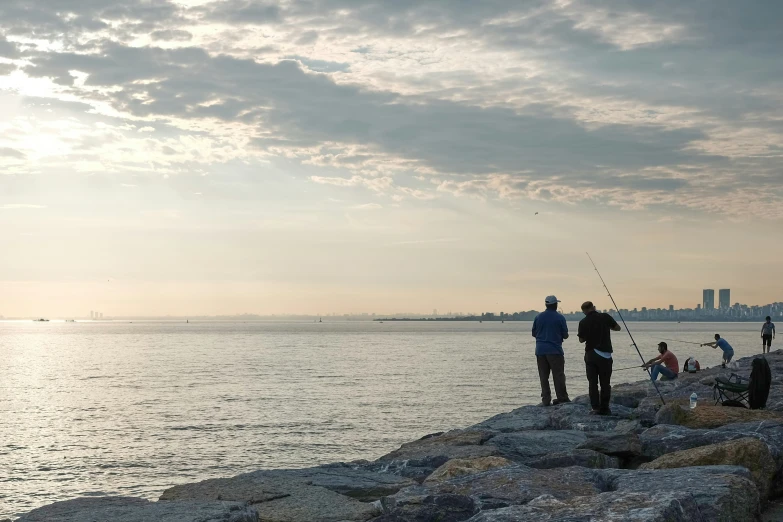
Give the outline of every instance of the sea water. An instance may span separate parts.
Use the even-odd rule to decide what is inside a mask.
[[[341,322],[328,320],[322,323],[282,322],[47,322],[0,322],[0,520],[55,501],[86,495],[128,495],[156,499],[164,489],[176,484],[233,475],[258,469],[300,467],[361,458],[374,459],[406,442],[432,432],[462,427],[520,406],[541,402],[530,322]],[[707,343],[718,332],[733,345],[738,359],[761,351],[757,324],[635,323],[629,325],[646,359],[657,356],[656,343],[665,338]],[[568,324],[573,336],[565,342],[567,386],[571,397],[587,393],[582,347],[575,338],[576,324]],[[720,364],[722,353],[708,347],[668,342],[681,363],[694,354],[704,368]],[[613,333],[616,369],[641,363],[625,332]],[[612,383],[640,380],[647,376],[641,369],[615,372]]]

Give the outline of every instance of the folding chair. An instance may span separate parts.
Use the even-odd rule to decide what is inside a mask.
[[[750,379],[733,373],[727,378],[719,376],[715,378],[713,397],[716,404],[720,403],[726,406],[739,406],[749,408],[749,395]]]

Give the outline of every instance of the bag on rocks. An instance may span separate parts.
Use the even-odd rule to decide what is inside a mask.
[[[768,361],[762,357],[753,358],[752,365],[752,369],[750,379],[750,384],[748,392],[748,401],[751,409],[761,409],[765,408],[769,394],[771,382],[771,372]]]
[[[700,365],[698,361],[694,357],[690,356],[685,362],[683,366],[683,372],[694,373],[700,371]]]

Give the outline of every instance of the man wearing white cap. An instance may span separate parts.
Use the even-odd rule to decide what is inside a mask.
[[[559,301],[553,294],[545,298],[546,310],[536,316],[533,322],[532,334],[536,339],[536,347],[535,351],[542,392],[542,401],[541,406],[547,406],[570,402],[566,387],[566,380],[564,372],[564,354],[562,346],[563,342],[569,336],[565,318],[557,310]],[[552,401],[549,379],[550,370],[553,378],[557,399]]]

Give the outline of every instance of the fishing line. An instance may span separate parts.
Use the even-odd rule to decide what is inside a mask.
[[[628,328],[626,323],[609,289],[590,255],[586,252],[589,259],[599,277],[611,300],[631,340],[634,347],[639,355],[643,365],[646,363],[631,332]],[[650,377],[655,388],[663,404],[666,405],[665,400],[660,390],[657,385],[656,381],[652,380],[651,374],[649,368],[644,368]]]

